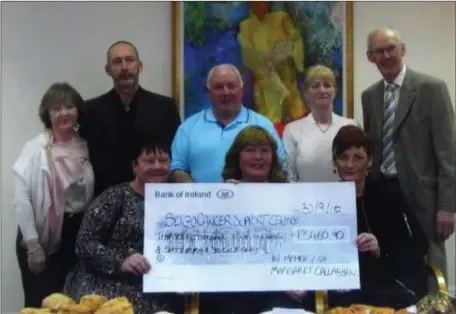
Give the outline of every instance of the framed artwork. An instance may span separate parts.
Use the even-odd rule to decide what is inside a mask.
[[[334,113],[353,118],[353,2],[333,2],[243,1],[234,2],[222,1],[200,2],[201,1],[172,2],[173,73],[173,93],[184,119],[211,105],[206,90],[206,78],[209,71],[214,65],[225,63],[233,64],[240,70],[244,81],[244,105],[266,116],[280,129],[288,122],[299,118],[310,112],[301,94],[305,69],[316,64],[326,65],[335,72],[337,84],[337,94],[334,104]]]

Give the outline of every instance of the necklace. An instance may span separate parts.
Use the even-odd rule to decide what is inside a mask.
[[[322,123],[318,122],[318,120],[315,113],[312,113],[314,121],[321,133],[325,134],[329,129],[331,126],[333,121],[332,116],[329,116],[328,119],[329,120],[328,123]],[[322,125],[325,126],[327,127],[322,127]]]
[[[320,131],[321,132],[324,134],[328,131],[332,124],[332,122],[329,123],[326,127],[327,128],[323,128],[320,123],[316,122],[316,124]]]

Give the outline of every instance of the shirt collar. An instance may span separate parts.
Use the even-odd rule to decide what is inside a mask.
[[[128,105],[124,104],[121,98],[114,88],[111,91],[111,97],[113,97],[117,103],[121,105],[122,107],[123,108],[128,111],[134,107],[135,107],[137,102],[140,97],[140,96],[144,91],[144,89],[140,86],[139,86],[137,91]]]
[[[247,123],[249,118],[249,113],[247,109],[243,106],[241,106],[241,109],[239,113],[235,119],[234,118],[233,122],[238,123]],[[210,122],[216,123],[218,122],[215,116],[213,111],[212,106],[206,110],[206,112],[205,116],[206,120]]]
[[[404,65],[401,71],[394,80],[393,82],[396,86],[401,87],[402,87],[405,78],[406,70],[406,66]],[[384,80],[384,86],[386,87],[389,83]]]

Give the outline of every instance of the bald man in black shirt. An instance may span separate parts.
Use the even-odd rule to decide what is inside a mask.
[[[107,188],[120,183],[132,180],[134,176],[132,172],[131,155],[134,143],[140,140],[151,138],[168,141],[170,145],[181,122],[176,104],[172,98],[154,93],[143,89],[139,84],[139,75],[142,71],[143,65],[139,57],[138,51],[134,45],[126,41],[118,41],[109,47],[107,54],[107,63],[105,67],[106,73],[112,78],[114,87],[107,93],[87,101],[81,119],[81,134],[88,142],[90,157],[95,175],[95,196],[97,196]]]

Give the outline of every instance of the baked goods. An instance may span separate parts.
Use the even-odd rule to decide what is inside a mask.
[[[132,306],[126,297],[120,297],[109,300],[102,296],[94,294],[83,296],[78,304],[72,299],[70,297],[60,293],[54,293],[42,300],[42,308],[24,308],[21,312],[21,314],[135,314]]]
[[[397,313],[394,309],[390,308],[373,307],[371,306],[360,304],[355,304],[350,307],[339,307],[333,308],[327,311],[326,314],[393,314]]]
[[[326,314],[350,314],[352,313],[350,308],[338,307],[334,308],[333,308],[327,311]]]
[[[133,308],[127,298],[123,297],[119,297],[107,301],[100,306],[94,314],[134,314]]]
[[[22,308],[21,314],[49,314],[53,313],[50,309],[34,308],[24,308],[23,310]]]
[[[358,314],[371,314],[374,308],[371,306],[363,305],[359,304],[355,304],[350,307],[351,313]]]
[[[45,308],[50,309],[55,311],[65,307],[71,304],[76,304],[74,300],[73,300],[69,297],[63,294],[59,293],[54,293],[42,300],[42,308]]]
[[[82,297],[79,303],[81,305],[88,308],[91,312],[95,312],[99,307],[107,301],[108,300],[104,297],[99,295],[92,294],[90,295],[86,295]]]
[[[62,306],[57,312],[57,314],[92,314],[93,312],[88,308],[82,305],[78,304],[69,304],[65,306]]]

